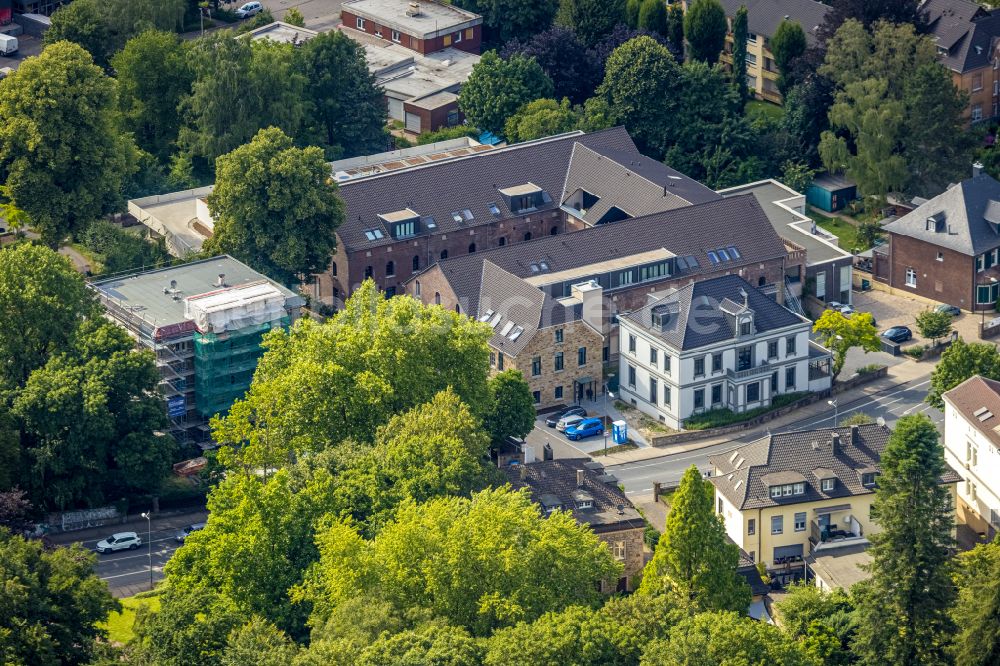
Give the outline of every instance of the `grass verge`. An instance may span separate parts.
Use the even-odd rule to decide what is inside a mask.
[[[110,641],[124,644],[129,642],[134,636],[133,628],[137,611],[141,607],[147,607],[153,611],[158,611],[160,607],[160,598],[158,594],[150,595],[145,594],[121,599],[122,612],[112,612],[105,623],[98,623],[99,628],[105,629],[108,633],[108,637]]]
[[[858,245],[858,238],[857,227],[850,223],[842,219],[834,217],[829,217],[810,211],[807,215],[815,221],[820,228],[838,237],[840,247],[845,250],[850,251]]]

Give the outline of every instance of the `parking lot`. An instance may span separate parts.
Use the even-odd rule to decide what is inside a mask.
[[[928,344],[932,341],[921,338],[916,323],[916,316],[924,310],[934,306],[898,293],[893,294],[873,290],[864,292],[854,291],[853,296],[855,310],[871,313],[875,317],[879,333],[893,326],[908,326],[913,333],[913,340],[902,345],[904,348],[916,344]],[[953,320],[953,327],[963,339],[969,341],[978,340],[978,327],[981,319],[981,315],[964,312]]]
[[[16,37],[20,43],[18,52],[8,57],[0,57],[0,68],[4,68],[8,67],[16,70],[24,59],[30,56],[37,55],[42,51],[42,40],[23,34]]]

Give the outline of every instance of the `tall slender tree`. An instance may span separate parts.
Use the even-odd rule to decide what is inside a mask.
[[[696,467],[692,466],[684,474],[673,499],[665,530],[659,540],[652,560],[645,570],[639,592],[645,594],[669,594],[682,607],[693,613],[709,611],[743,611],[750,602],[750,589],[736,573],[739,557],[737,545],[727,541],[723,524],[713,509],[713,486],[704,480]]]
[[[953,652],[956,666],[987,666],[1000,663],[1000,541],[995,540],[991,543],[977,545],[973,550],[960,556],[957,580],[959,592],[953,615],[958,632],[954,637]]]
[[[778,87],[784,97],[795,82],[792,76],[793,70],[792,63],[804,54],[807,46],[805,34],[800,23],[785,18],[779,25],[771,39],[770,48],[779,72]]]
[[[748,38],[748,11],[745,5],[741,5],[737,11],[733,21],[733,64],[732,68],[733,82],[741,104],[745,104],[750,93],[747,81],[747,66],[746,62]]]
[[[954,627],[948,611],[955,596],[949,548],[953,546],[952,532],[954,517],[949,488],[941,482],[946,469],[938,432],[928,416],[921,414],[901,417],[881,456],[881,472],[872,509],[872,517],[882,530],[871,536],[871,579],[862,584],[858,594],[857,614],[859,627],[853,647],[863,665],[900,666],[947,663],[947,644]]]
[[[711,65],[718,61],[724,46],[728,26],[724,9],[718,0],[693,0],[684,18],[684,36],[688,46],[688,55],[693,59],[702,61]]]

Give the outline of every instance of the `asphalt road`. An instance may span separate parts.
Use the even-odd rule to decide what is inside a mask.
[[[149,590],[149,556],[146,531],[139,532],[144,543],[137,549],[121,551],[107,554],[97,554],[98,560],[96,571],[99,577],[106,582],[112,590],[136,587]],[[163,567],[175,550],[181,545],[175,541],[176,529],[154,530],[151,535],[153,575],[153,581],[160,581],[163,577]],[[97,540],[81,542],[83,546],[92,550],[96,547]]]
[[[610,466],[606,469],[620,480],[627,494],[634,495],[650,493],[654,482],[668,483],[677,481],[688,467],[695,465],[704,472],[710,471],[709,458],[732,450],[761,436],[760,431],[694,451]],[[916,379],[906,384],[894,386],[874,395],[867,396],[837,405],[839,418],[860,412],[875,418],[882,416],[890,427],[902,416],[917,413],[925,413],[943,430],[943,414],[923,402],[929,387],[929,375]],[[834,411],[832,407],[827,415],[818,417],[813,415],[777,428],[772,432],[783,432],[833,427]]]

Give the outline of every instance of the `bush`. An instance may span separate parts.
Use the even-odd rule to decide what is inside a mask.
[[[98,220],[87,227],[80,237],[80,241],[86,249],[97,254],[103,266],[103,273],[112,274],[142,268],[162,266],[170,262],[171,258],[163,241],[149,241],[136,234],[128,232],[105,220]]]
[[[684,423],[684,430],[703,430],[745,422],[759,416],[796,402],[809,394],[809,392],[794,392],[796,393],[783,394],[774,398],[771,405],[750,410],[738,414],[727,408],[714,409],[688,418]]]
[[[447,127],[431,132],[420,134],[417,139],[417,145],[423,145],[443,141],[466,137],[475,138],[480,135],[479,129],[466,125],[457,125],[459,126]]]
[[[203,483],[197,484],[188,479],[171,474],[163,481],[159,495],[159,504],[161,509],[180,507],[204,504],[209,486]]]
[[[875,422],[875,419],[865,413],[858,411],[840,420],[840,426],[863,425],[870,424]]]
[[[902,350],[902,353],[906,354],[916,359],[920,359],[927,347],[923,345],[915,345],[908,348]]]
[[[884,366],[880,364],[874,363],[859,368],[855,371],[860,375],[874,373],[880,371]]]
[[[267,25],[274,22],[273,14],[267,9],[265,9],[242,24],[237,31],[237,34],[242,34]]]

